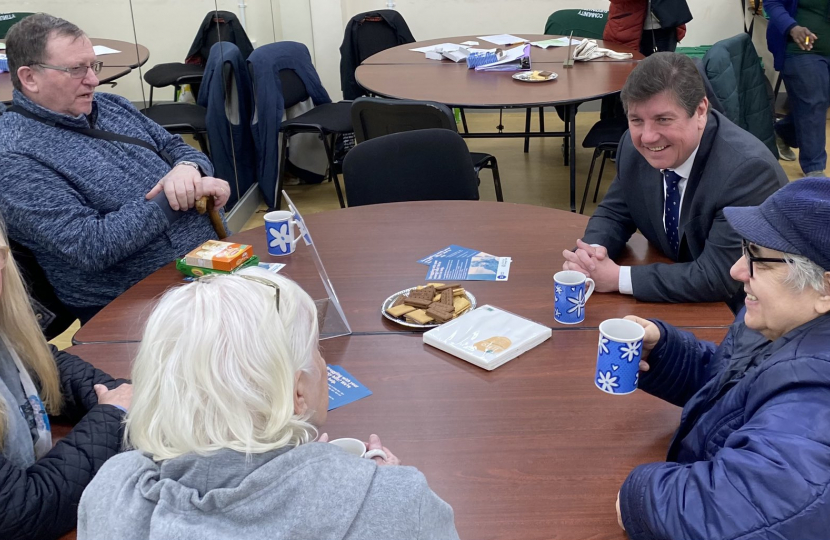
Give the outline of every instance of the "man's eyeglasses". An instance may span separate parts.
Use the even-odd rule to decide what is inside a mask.
[[[245,275],[236,275],[236,276],[249,281],[255,282],[274,289],[276,310],[279,312],[280,298],[280,290],[277,284],[269,280],[253,276]],[[196,281],[204,282],[209,281],[215,278],[217,274],[207,274],[197,279]]]
[[[80,79],[85,77],[89,69],[92,69],[93,73],[97,75],[101,72],[103,65],[103,61],[96,61],[87,66],[78,66],[69,68],[41,63],[34,64],[42,68],[50,69],[59,71],[63,71],[69,74],[71,78]]]
[[[791,262],[791,259],[783,258],[771,258],[757,257],[752,254],[750,250],[756,246],[745,239],[742,239],[742,246],[743,254],[748,263],[750,277],[754,277],[754,272],[753,263],[759,262],[762,263],[784,263]]]

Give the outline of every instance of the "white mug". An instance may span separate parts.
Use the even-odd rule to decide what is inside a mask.
[[[380,449],[378,449],[367,451],[364,442],[353,438],[341,438],[330,441],[329,443],[339,447],[349,453],[357,456],[358,457],[370,459],[376,457],[380,457],[387,461],[388,457],[384,451]]]

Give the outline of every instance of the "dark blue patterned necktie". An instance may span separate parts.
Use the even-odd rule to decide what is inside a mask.
[[[665,226],[666,232],[670,246],[674,254],[677,255],[679,246],[679,231],[678,233],[681,194],[678,185],[682,177],[673,171],[669,170],[664,170],[664,179],[666,187],[665,208]]]

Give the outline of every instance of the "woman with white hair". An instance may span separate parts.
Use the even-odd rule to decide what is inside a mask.
[[[386,458],[363,459],[327,443],[313,442],[326,417],[328,404],[327,369],[318,349],[318,327],[315,303],[297,284],[283,277],[254,267],[228,276],[210,276],[167,292],[150,317],[133,367],[134,401],[127,418],[125,438],[135,450],[114,457],[102,469],[84,493],[79,509],[78,539],[274,539],[457,539],[451,507],[429,489],[424,476],[412,467],[393,466],[398,460],[385,448]]]
[[[5,232],[0,224],[0,510],[0,538],[6,540],[29,539],[48,540],[58,538],[75,528],[77,505],[84,488],[105,461],[119,451],[122,435],[122,421],[125,410],[130,406],[131,385],[121,383],[75,356],[48,346],[32,309],[30,300],[6,240]],[[60,416],[61,421],[75,424],[74,429],[54,446],[50,422],[51,416]]]
[[[773,539],[826,540],[830,532],[830,353],[830,182],[825,178],[807,178],[790,183],[756,207],[727,207],[724,213],[729,223],[744,239],[744,255],[732,267],[731,276],[743,284],[747,303],[719,347],[663,322],[629,317],[645,327],[639,388],[684,408],[679,427],[669,449],[667,461],[635,467],[624,483],[617,499],[618,518],[631,539],[713,540],[728,539]]]

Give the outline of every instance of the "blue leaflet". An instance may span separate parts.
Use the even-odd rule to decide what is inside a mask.
[[[329,395],[329,411],[340,407],[371,395],[371,391],[360,383],[350,374],[346,370],[339,366],[328,365],[327,368]]]

